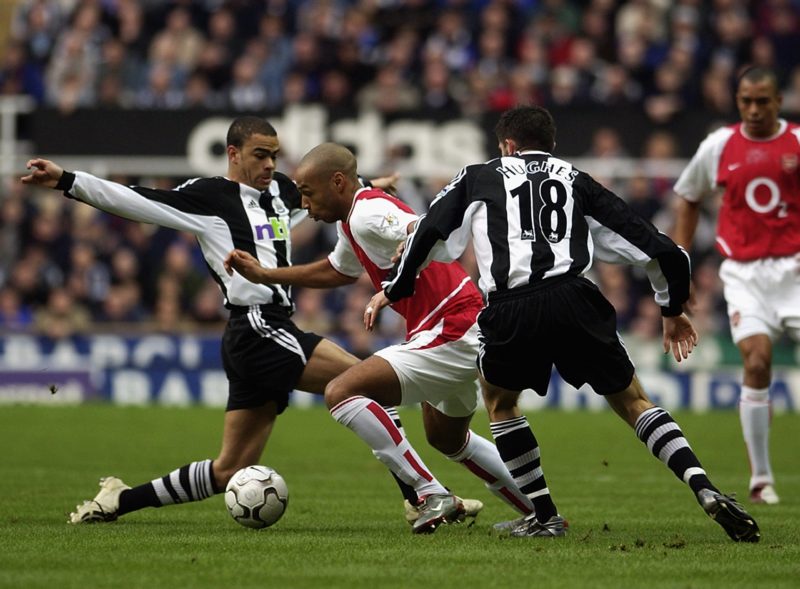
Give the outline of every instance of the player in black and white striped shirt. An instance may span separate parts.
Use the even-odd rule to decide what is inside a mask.
[[[538,443],[516,404],[521,390],[529,388],[544,396],[553,366],[574,387],[589,383],[634,430],[641,441],[682,480],[690,486],[704,510],[722,526],[733,540],[756,542],[760,537],[758,526],[736,501],[720,493],[712,483],[671,415],[651,402],[635,375],[632,363],[616,330],[616,310],[584,275],[595,257],[603,261],[632,263],[645,267],[662,310],[665,352],[671,351],[678,362],[688,356],[697,341],[697,334],[681,308],[689,297],[690,271],[688,254],[631,209],[622,200],[569,163],[550,155],[555,145],[555,125],[548,111],[538,107],[519,107],[504,113],[495,129],[502,157],[465,168],[441,191],[406,242],[405,251],[385,285],[384,296],[393,302],[413,293],[415,278],[428,259],[451,260],[461,255],[471,234],[480,273],[480,284],[489,302],[478,318],[482,342],[477,362],[483,379],[484,395],[498,449],[523,490],[535,501],[537,514],[511,532],[519,536],[563,536],[565,527],[552,502],[541,504],[541,497],[550,495],[544,485],[535,486],[535,480],[543,480]]]
[[[222,359],[230,387],[221,449],[217,459],[193,462],[131,490],[118,477],[101,478],[101,490],[94,500],[81,504],[70,517],[70,523],[109,521],[135,510],[204,499],[223,490],[234,471],[258,462],[277,417],[287,406],[289,393],[296,388],[321,395],[330,381],[360,360],[330,341],[298,329],[290,319],[293,307],[289,286],[253,284],[238,274],[228,275],[223,263],[230,250],[241,249],[253,255],[267,268],[288,267],[291,259],[290,227],[305,216],[299,193],[292,180],[274,170],[280,147],[276,131],[265,119],[244,116],[233,121],[227,135],[228,177],[202,178],[191,180],[171,191],[117,184],[83,172],[67,172],[51,161],[33,158],[27,165],[33,171],[21,181],[62,190],[67,196],[128,219],[156,224],[195,234],[208,267],[223,292],[230,316],[222,341]],[[398,480],[405,497],[415,506],[417,497],[412,488]],[[472,500],[473,511],[483,506]],[[392,415],[399,427],[397,412],[392,409]]]

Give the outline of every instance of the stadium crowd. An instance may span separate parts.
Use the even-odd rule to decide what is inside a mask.
[[[28,94],[39,105],[69,112],[78,108],[149,109],[213,109],[228,112],[277,112],[286,104],[317,101],[332,109],[358,107],[388,114],[413,108],[455,117],[472,117],[531,102],[546,106],[623,105],[644,109],[655,125],[686,107],[703,107],[712,118],[736,118],[733,85],[740,66],[752,63],[774,68],[780,76],[786,116],[800,114],[800,2],[796,0],[711,0],[475,0],[19,0],[0,62],[0,95]],[[121,322],[148,330],[217,329],[226,317],[217,285],[209,278],[194,240],[171,231],[126,222],[84,206],[64,207],[9,178],[0,192],[0,330],[31,330],[56,338]],[[376,335],[363,331],[360,315],[373,290],[367,280],[337,292],[296,291],[299,326],[341,338],[354,353],[365,355],[402,335],[401,322],[387,313]],[[621,329],[650,339],[660,333],[660,316],[643,273],[599,264],[594,277],[618,310]],[[698,330],[723,333],[727,326],[713,251],[713,224],[708,218],[696,239],[695,280],[702,282]],[[664,230],[670,230],[673,177],[644,174],[628,178],[598,177]],[[667,160],[678,156],[677,138],[663,130],[653,132],[642,153],[630,153],[613,128],[595,129],[589,156],[610,161],[623,155]],[[330,248],[334,235],[308,222],[295,236],[295,262],[309,261]],[[439,186],[404,184],[420,205],[431,199]],[[173,186],[182,179],[147,179],[147,185]],[[290,174],[292,162],[282,162],[279,169]],[[114,178],[125,183],[143,179]]]

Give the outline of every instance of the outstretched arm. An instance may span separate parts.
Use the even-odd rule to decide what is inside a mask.
[[[238,249],[231,251],[223,263],[228,274],[232,275],[234,270],[251,282],[265,284],[277,284],[315,288],[331,288],[351,284],[358,278],[342,274],[334,269],[327,258],[312,263],[286,267],[268,269],[261,266],[257,259],[248,253]]]

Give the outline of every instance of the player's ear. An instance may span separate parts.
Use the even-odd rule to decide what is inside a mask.
[[[333,173],[332,182],[337,191],[342,192],[344,187],[345,181],[344,174],[339,171]]]
[[[239,152],[238,148],[232,145],[228,145],[226,149],[228,157],[229,162],[236,164],[240,163],[239,162]]]

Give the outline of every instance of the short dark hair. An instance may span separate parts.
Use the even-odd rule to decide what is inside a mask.
[[[226,144],[241,148],[249,137],[255,134],[260,134],[270,137],[277,136],[276,130],[266,119],[254,116],[243,116],[235,119],[231,124],[228,130],[226,140]]]
[[[527,149],[534,149],[549,152],[553,150],[555,143],[556,126],[552,115],[544,108],[537,106],[518,106],[503,113],[495,127],[495,133],[499,142],[509,139],[514,140],[520,150]]]
[[[740,75],[737,82],[737,89],[743,80],[752,83],[756,83],[767,80],[771,83],[776,93],[780,93],[780,84],[776,72],[769,68],[761,66],[752,66],[745,69]]]

